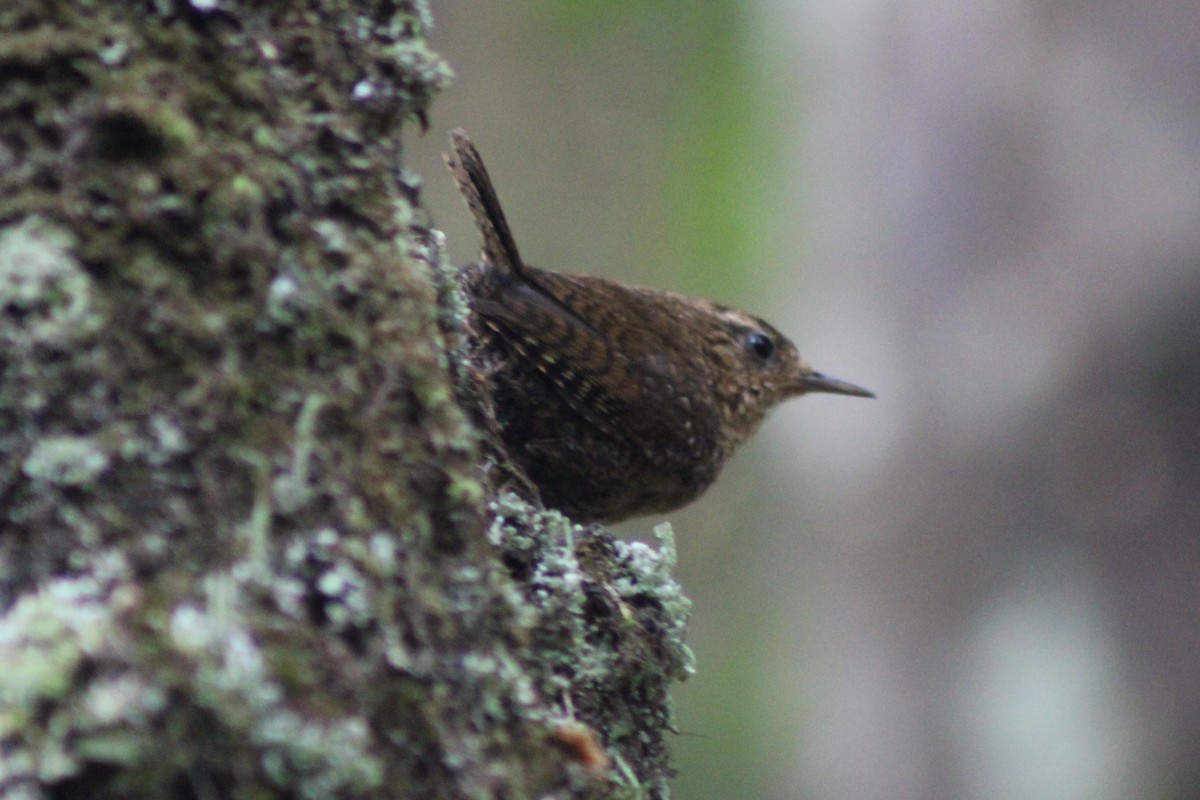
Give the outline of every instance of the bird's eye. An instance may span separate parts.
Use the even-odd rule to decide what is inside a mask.
[[[760,332],[751,332],[746,339],[746,345],[748,350],[761,360],[765,361],[771,358],[775,351],[775,344],[768,336]]]

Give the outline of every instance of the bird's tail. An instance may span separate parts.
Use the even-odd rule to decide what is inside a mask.
[[[482,236],[482,253],[484,260],[496,268],[520,275],[524,273],[524,266],[492,183],[478,151],[464,130],[456,127],[450,134],[453,153],[443,156],[474,217]]]

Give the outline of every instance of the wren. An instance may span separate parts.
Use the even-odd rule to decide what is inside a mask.
[[[597,277],[565,274],[531,267],[522,260],[482,160],[466,133],[459,128],[451,132],[452,153],[444,157],[482,233],[482,261],[463,268],[460,274],[471,312],[471,337],[483,363],[499,436],[509,458],[538,489],[542,502],[579,522],[612,522],[676,509],[696,499],[712,484],[733,452],[757,430],[768,410],[785,399],[815,392],[874,397],[868,390],[814,371],[790,340],[765,321],[730,307],[666,291],[635,287]]]

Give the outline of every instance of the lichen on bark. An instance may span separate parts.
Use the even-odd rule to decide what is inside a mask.
[[[0,796],[18,798],[665,797],[670,685],[691,670],[682,632],[688,606],[670,575],[673,549],[619,542],[495,491],[482,468],[481,438],[463,407],[462,305],[403,160],[402,124],[420,121],[450,72],[424,42],[429,10],[417,2],[17,1],[0,9],[0,750]]]

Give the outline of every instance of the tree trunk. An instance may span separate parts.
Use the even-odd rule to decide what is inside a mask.
[[[0,679],[0,795],[6,798],[555,798],[665,796],[668,687],[691,669],[682,635],[689,605],[670,576],[673,554],[668,532],[660,549],[620,542],[495,491],[484,478],[482,440],[464,406],[463,302],[402,163],[401,123],[417,121],[450,72],[423,42],[429,14],[422,2],[171,0],[13,0],[0,11]]]

